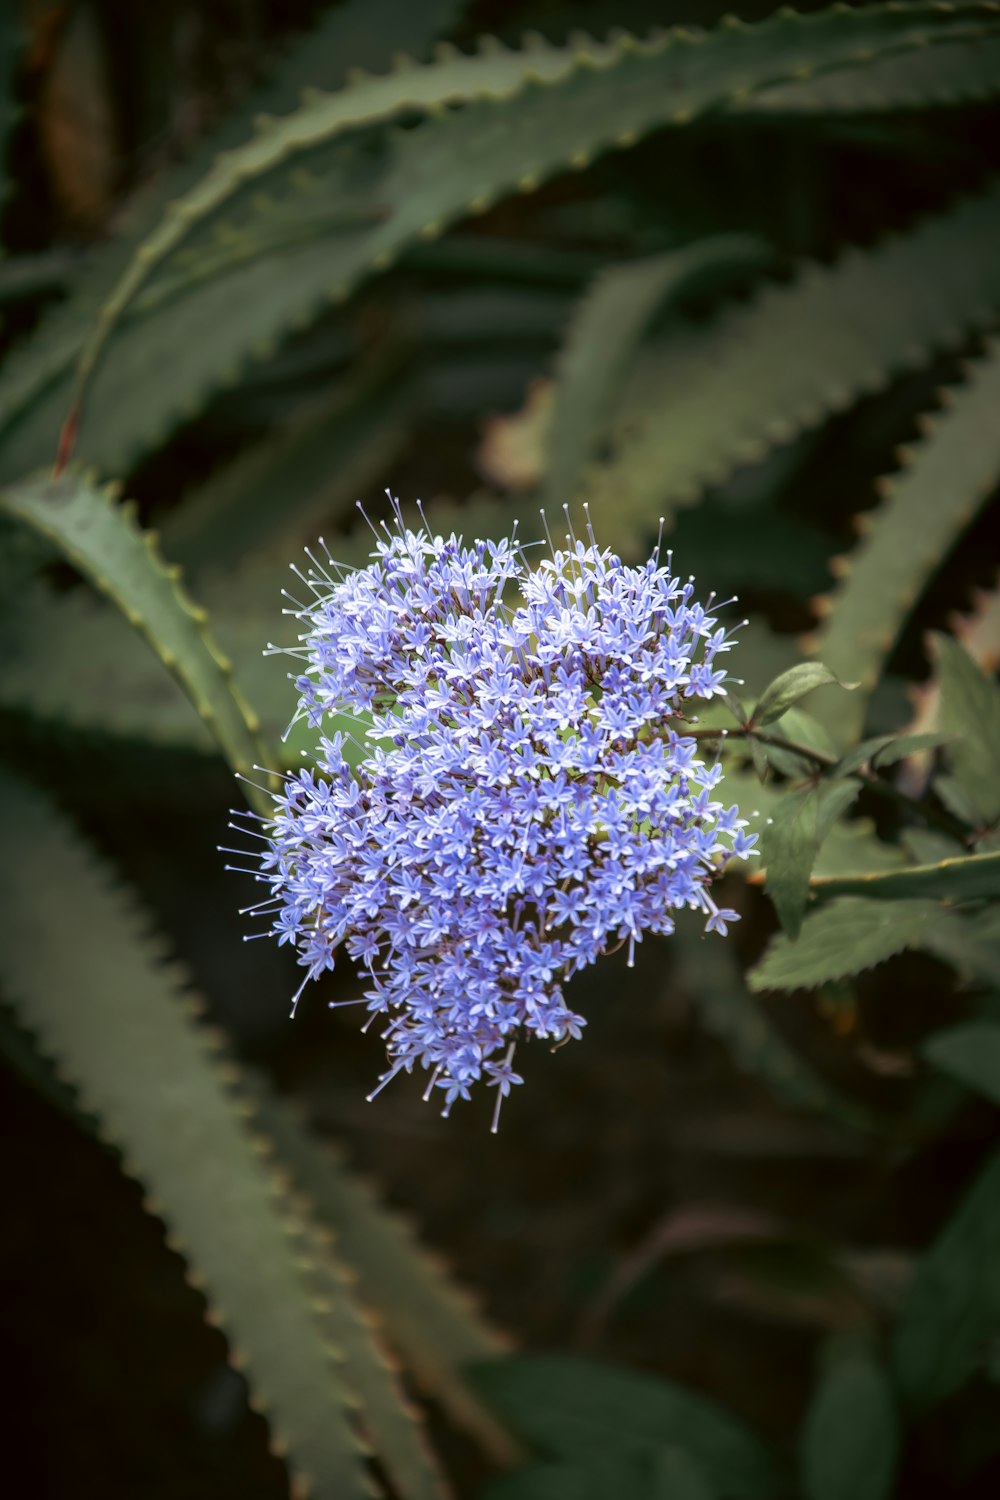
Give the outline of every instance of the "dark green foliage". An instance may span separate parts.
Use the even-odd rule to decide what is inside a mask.
[[[42,182],[51,100],[34,76],[60,38],[33,17],[23,37],[0,6],[0,196],[13,254],[0,265],[0,719],[3,729],[0,996],[16,1019],[0,1028],[5,1061],[81,1131],[97,1132],[146,1191],[245,1376],[298,1493],[433,1500],[447,1489],[502,1500],[893,1500],[920,1500],[926,1422],[941,1494],[995,1450],[975,1407],[1000,1347],[1000,1165],[979,1148],[1000,1103],[1000,602],[986,530],[1000,481],[1000,157],[1000,17],[993,3],[875,3],[744,21],[695,6],[690,24],[644,33],[649,5],[614,7],[618,31],[572,32],[569,5],[517,3],[500,41],[476,32],[487,5],[341,0],[257,62],[264,78],[226,110],[180,93],[170,108],[217,121],[194,144],[129,142],[119,175],[151,170],[90,243],[63,231]],[[517,1355],[347,1162],[376,1163],[517,1323],[518,1298],[503,1278],[533,1215],[457,1119],[444,1147],[497,1187],[496,1211],[465,1226],[466,1200],[439,1157],[421,1176],[418,1116],[352,1109],[365,1084],[335,1078],[343,1036],[317,1023],[272,1061],[292,1100],[229,1058],[87,832],[163,874],[166,909],[212,976],[231,967],[172,836],[214,756],[248,779],[235,791],[266,819],[274,774],[300,765],[316,734],[293,718],[295,660],[262,650],[294,643],[292,562],[322,534],[342,567],[365,565],[387,484],[435,530],[541,545],[586,503],[600,542],[644,562],[660,530],[680,574],[741,603],[720,613],[736,640],[733,689],[689,725],[760,844],[721,892],[744,920],[725,941],[686,923],[645,960],[665,992],[598,974],[610,1011],[634,1002],[651,1068],[685,1042],[684,1006],[701,1028],[712,1094],[687,1120],[702,1065],[636,1122],[601,1117],[594,1078],[544,1058],[587,1124],[534,1122],[530,1150],[557,1175],[596,1159],[610,1227],[552,1274],[538,1252],[538,1287],[569,1286],[564,1308],[521,1332],[550,1343],[592,1334],[609,1287],[642,1283],[623,1348],[661,1376],[567,1355]],[[821,1220],[781,1224],[748,1193],[752,1217],[712,1200],[712,1126],[738,1155],[838,1152],[886,1189],[926,1172],[928,1206],[877,1260],[894,1218],[839,1225],[836,1193]],[[741,1296],[760,1348],[747,1381],[701,1348],[661,1357],[650,1267],[662,1257],[673,1320],[689,1292],[739,1333]],[[823,1334],[812,1392],[763,1417],[783,1435],[773,1454],[745,1419],[782,1356],[754,1324],[780,1307]],[[797,1246],[827,1277],[751,1268],[758,1241]],[[157,825],[116,831],[123,772],[157,810]],[[579,1054],[629,1069],[596,1004]],[[234,793],[224,779],[198,848],[211,863]],[[643,1185],[633,1198],[610,1164],[633,1131]],[[947,1150],[965,1163],[943,1202],[932,1179]],[[409,1388],[437,1414],[432,1454]],[[467,1440],[497,1472],[465,1478]],[[319,1143],[306,1114],[357,1139]],[[346,962],[330,983],[356,999]]]

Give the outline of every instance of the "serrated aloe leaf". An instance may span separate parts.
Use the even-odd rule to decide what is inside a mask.
[[[824,605],[824,617],[812,643],[815,654],[840,674],[863,684],[853,701],[835,706],[825,703],[817,710],[844,745],[861,733],[868,697],[911,611],[931,577],[994,488],[1000,473],[1000,426],[995,419],[1000,400],[1000,346],[993,346],[988,356],[971,367],[966,384],[948,392],[946,409],[929,421],[924,439],[908,452],[904,469],[884,483],[882,507],[864,518],[864,541],[842,564],[842,580]]]
[[[158,962],[135,910],[46,798],[21,779],[0,772],[5,854],[0,870],[5,937],[0,956],[5,995],[61,1078],[76,1090],[83,1110],[96,1118],[122,1154],[126,1170],[145,1185],[153,1211],[165,1219],[178,1249],[189,1258],[268,1417],[275,1443],[286,1447],[293,1473],[322,1492],[346,1497],[367,1497],[366,1476],[343,1403],[350,1398],[309,1287],[296,1263],[309,1239],[274,1178],[256,1154],[226,1085],[226,1071],[172,980]]]
[[[826,982],[850,976],[873,967],[905,949],[918,944],[924,928],[940,911],[933,902],[917,900],[873,901],[847,895],[807,915],[797,939],[792,941],[782,934],[773,939],[763,958],[747,973],[751,990],[811,988]]]
[[[711,1400],[670,1382],[582,1358],[565,1356],[525,1355],[478,1366],[473,1373],[476,1386],[520,1439],[543,1454],[577,1460],[581,1455],[644,1454],[668,1446],[678,1448],[702,1468],[709,1483],[731,1500],[761,1500],[776,1493],[777,1479],[764,1446],[749,1428]]]
[[[753,96],[742,106],[737,106],[729,112],[774,116],[831,115],[892,112],[958,106],[995,97],[1000,90],[1000,43],[989,27],[971,25],[966,36],[936,47],[873,60],[867,67],[837,70],[806,80],[784,83]]]
[[[954,902],[973,901],[997,896],[1000,892],[1000,851],[954,857],[926,865],[913,865],[901,869],[814,876],[810,883],[814,895],[821,897],[862,896],[872,901],[896,901],[911,898],[937,898]]]
[[[940,1401],[959,1389],[972,1374],[986,1365],[990,1345],[1000,1333],[1000,1153],[990,1159],[931,1248],[922,1257],[904,1302],[893,1340],[893,1366],[899,1387],[914,1405],[921,1407]]]
[[[516,1453],[510,1437],[471,1391],[462,1371],[469,1363],[498,1355],[506,1346],[505,1341],[475,1310],[418,1245],[405,1224],[382,1207],[373,1189],[346,1170],[341,1156],[328,1144],[320,1145],[308,1135],[288,1105],[259,1089],[253,1090],[256,1116],[315,1216],[334,1232],[337,1249],[357,1275],[362,1298],[379,1312],[388,1339],[426,1391],[442,1403],[454,1421],[468,1429],[500,1462],[509,1463]]]
[[[969,329],[984,324],[1000,301],[1000,189],[995,183],[987,192],[868,250],[850,250],[830,267],[804,266],[791,283],[767,287],[751,304],[723,311],[706,328],[689,330],[650,378],[628,415],[628,428],[609,462],[592,470],[581,493],[589,499],[596,526],[606,514],[640,552],[661,513],[695,501],[706,487],[722,482],[738,465],[751,463],[865,395],[882,389],[898,372],[960,343]],[[849,652],[833,653],[822,636],[814,652],[845,680],[862,679]],[[955,486],[948,474],[944,508],[959,512],[958,488],[968,509],[974,486]],[[924,552],[926,530],[914,523],[904,553]],[[970,476],[982,460],[967,444],[957,473]],[[886,586],[878,579],[874,607],[880,612]],[[929,504],[941,504],[937,487]]]
[[[994,821],[1000,814],[1000,688],[994,678],[987,676],[962,646],[948,636],[935,633],[936,678],[940,692],[938,719],[941,729],[954,736],[946,753],[954,782],[964,795],[976,817],[986,823]]]
[[[923,1045],[923,1056],[934,1066],[949,1074],[967,1087],[983,1094],[995,1103],[1000,1104],[1000,1025],[994,1022],[974,1021],[935,1034]]]
[[[357,498],[376,489],[413,429],[417,404],[414,383],[405,377],[387,378],[350,381],[314,399],[266,439],[258,443],[193,493],[167,519],[161,531],[171,556],[191,572],[212,571],[223,557],[227,573],[253,555],[284,556],[291,563],[321,530],[351,513]]]
[[[556,363],[553,409],[546,444],[544,495],[546,504],[559,506],[572,500],[584,462],[595,452],[604,433],[622,378],[650,323],[676,300],[703,283],[767,265],[771,251],[764,242],[747,235],[724,235],[603,270],[588,287],[577,308]]]
[[[582,40],[564,49],[533,42],[517,53],[496,46],[470,58],[448,53],[436,64],[360,83],[284,117],[211,169],[149,235],[130,242],[131,261],[103,301],[98,332],[88,344],[84,370],[91,369],[112,328],[114,357],[102,366],[89,397],[78,449],[90,462],[119,472],[227,380],[234,381],[249,359],[385,266],[411,245],[514,190],[529,191],[557,172],[584,166],[597,152],[629,145],[655,128],[677,126],[802,71],[850,65],[855,58],[945,41],[949,29],[984,16],[979,4],[959,2],[949,13],[928,5],[831,10],[804,17],[789,12],[753,26],[738,23],[713,32],[656,34],[645,43],[623,34],[607,44]],[[173,301],[158,319],[115,325],[157,266],[189,247],[188,235],[226,225],[225,215],[259,220],[277,212],[309,215],[309,190],[295,173],[304,161],[316,175],[315,208],[332,216],[330,235],[283,253],[280,276],[266,257]],[[72,370],[83,347],[82,324],[71,322],[53,337],[43,336],[16,380],[0,382],[0,430],[5,434],[5,473],[20,473],[49,458],[74,399]],[[435,108],[451,100],[465,101],[463,107],[386,137],[371,151],[370,126],[383,127],[398,114]]]
[[[872,1134],[879,1126],[867,1111],[833,1087],[787,1044],[756,1000],[748,992],[731,950],[694,932],[685,924],[680,924],[671,941],[678,972],[705,1029],[724,1045],[741,1071],[761,1082],[773,1095],[791,1107],[824,1115],[854,1130]]]
[[[859,1347],[831,1358],[821,1377],[805,1419],[801,1457],[802,1485],[805,1500],[888,1500],[894,1481],[899,1441],[898,1422],[892,1388],[886,1373],[870,1353]]]
[[[141,531],[130,508],[119,505],[113,492],[95,487],[91,481],[69,477],[58,483],[39,478],[0,492],[0,506],[53,542],[116,606],[181,683],[196,711],[235,770],[252,779],[255,765],[268,763],[259,738],[259,723],[233,680],[231,663],[221,653],[206,629],[207,614],[189,600],[180,586],[178,572],[161,561],[154,534]],[[248,783],[249,796],[265,814],[270,805],[267,795]]]

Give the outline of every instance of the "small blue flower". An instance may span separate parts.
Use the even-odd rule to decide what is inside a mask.
[[[629,964],[644,933],[670,934],[676,909],[702,910],[708,929],[723,933],[736,914],[715,905],[710,886],[729,859],[754,852],[738,810],[716,799],[721,768],[705,764],[683,726],[697,705],[723,692],[726,675],[716,661],[734,642],[658,551],[641,567],[626,566],[612,551],[571,538],[532,569],[515,538],[472,544],[405,528],[397,505],[395,527],[378,536],[370,567],[341,576],[316,563],[305,577],[314,597],[302,610],[300,713],[318,727],[336,715],[353,715],[368,757],[352,770],[340,734],[322,740],[313,765],[286,778],[263,848],[259,877],[271,890],[274,935],[295,944],[308,981],[330,967],[341,944],[367,976],[367,1009],[382,1019],[389,1063],[375,1093],[400,1072],[428,1071],[427,1097],[440,1090],[445,1113],[480,1080],[497,1089],[497,1106],[522,1079],[513,1069],[515,1047],[533,1036],[557,1044],[580,1035],[585,1022],[564,1003],[564,982],[605,953],[627,944]]]

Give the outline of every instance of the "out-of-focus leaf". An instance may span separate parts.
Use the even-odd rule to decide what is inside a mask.
[[[968,1087],[984,1094],[1000,1106],[1000,1024],[984,1021],[967,1023],[935,1034],[924,1044],[923,1053],[929,1062],[957,1079]]]
[[[724,943],[696,934],[688,923],[680,923],[671,941],[681,980],[705,1029],[726,1047],[739,1069],[756,1079],[788,1106],[824,1115],[855,1131],[877,1133],[879,1123],[861,1106],[826,1081],[806,1060],[799,1056],[783,1038],[759,1002],[749,994],[731,949]]]
[[[855,1348],[832,1354],[821,1378],[806,1417],[801,1458],[803,1488],[806,1500],[886,1500],[892,1491],[898,1447],[897,1420],[891,1385],[883,1369],[865,1349]]]
[[[805,696],[817,688],[827,684],[850,689],[855,684],[842,682],[832,670],[820,662],[805,662],[797,665],[780,674],[762,693],[754,711],[753,719],[756,724],[764,726],[780,718]]]
[[[358,1446],[344,1408],[351,1395],[328,1345],[329,1330],[296,1263],[311,1247],[308,1228],[292,1210],[271,1174],[260,1163],[225,1084],[225,1067],[170,974],[159,964],[134,910],[49,802],[29,784],[5,773],[0,778],[5,857],[0,866],[4,936],[0,956],[5,995],[64,1081],[75,1087],[83,1111],[97,1119],[123,1155],[126,1167],[151,1193],[150,1209],[164,1218],[211,1297],[253,1385],[266,1403],[274,1437],[286,1444],[293,1469],[333,1495],[363,1498],[367,1493]]]
[[[583,489],[598,527],[606,515],[634,547],[655,527],[657,516],[694,502],[706,488],[722,483],[739,465],[759,462],[775,446],[786,443],[864,395],[882,389],[896,373],[962,341],[963,331],[983,324],[985,311],[1000,304],[1000,192],[994,188],[867,251],[851,250],[831,266],[804,265],[795,281],[766,287],[752,303],[725,310],[710,323],[674,337],[621,421],[621,439],[609,463],[593,470]],[[815,653],[845,679],[860,677],[848,658],[835,656],[820,642]],[[980,456],[965,454],[961,474],[980,465]],[[904,551],[912,555],[922,534],[917,526]],[[942,279],[940,265],[955,266],[955,275]]]
[[[902,736],[885,735],[866,740],[842,757],[832,773],[836,776],[847,776],[855,773],[871,762],[871,769],[882,769],[916,753],[935,748],[947,742],[948,735],[935,733],[919,733]]]
[[[940,688],[939,727],[954,738],[947,751],[954,782],[984,822],[993,822],[1000,814],[1000,686],[984,674],[964,648],[945,634],[933,636],[936,659],[936,675]]]
[[[607,1500],[613,1496],[615,1500],[714,1500],[719,1492],[710,1485],[701,1467],[682,1451],[664,1447],[641,1457],[620,1454],[611,1456],[591,1455],[586,1461],[537,1464],[493,1481],[483,1493],[482,1500]]]
[[[753,1432],[709,1399],[671,1383],[583,1358],[536,1355],[522,1356],[475,1367],[473,1377],[477,1386],[519,1438],[541,1453],[578,1462],[581,1456],[621,1454],[648,1455],[667,1447],[679,1449],[704,1471],[707,1480],[725,1500],[752,1500],[774,1495],[778,1483],[766,1450]]]
[[[192,603],[179,585],[179,571],[164,564],[157,551],[155,534],[141,531],[135,520],[134,507],[120,506],[113,490],[96,488],[90,480],[70,478],[56,484],[40,478],[0,493],[0,506],[56,544],[64,555],[107,595],[181,683],[199,715],[236,771],[254,779],[254,766],[268,763],[260,742],[258,721],[233,680],[231,662],[223,656],[206,629],[207,613]],[[248,782],[249,796],[261,813],[270,810],[269,798]]]
[[[940,911],[931,901],[876,902],[854,897],[844,897],[806,915],[798,938],[793,941],[783,934],[776,937],[761,960],[749,971],[748,981],[752,990],[807,988],[861,972],[918,943],[924,928]]]
[[[607,268],[596,277],[580,302],[557,361],[553,406],[546,439],[545,504],[559,506],[573,499],[583,465],[599,446],[622,378],[650,323],[676,300],[707,284],[766,266],[772,254],[764,243],[746,234],[713,237],[658,255]]]
[[[1000,426],[995,419],[1000,399],[1000,346],[992,345],[987,356],[970,367],[965,385],[946,392],[947,408],[926,423],[924,439],[907,452],[904,469],[883,482],[883,503],[877,511],[863,518],[863,542],[840,565],[841,583],[823,605],[825,615],[813,641],[814,653],[842,676],[861,682],[861,692],[844,704],[821,703],[818,712],[842,746],[861,733],[868,699],[901,630],[927,582],[988,497],[1000,476]],[[939,729],[962,733],[960,725],[939,719]]]
[[[989,1161],[933,1245],[921,1258],[894,1334],[893,1365],[899,1386],[913,1405],[926,1406],[948,1397],[976,1371],[986,1365],[991,1345],[1000,1334],[1000,1153]]]

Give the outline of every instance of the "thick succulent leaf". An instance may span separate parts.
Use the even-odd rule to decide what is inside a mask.
[[[579,38],[564,49],[533,40],[520,53],[489,45],[471,58],[448,52],[436,64],[358,83],[264,126],[252,142],[223,156],[147,236],[131,241],[132,260],[107,297],[83,366],[91,368],[113,328],[113,357],[102,364],[89,395],[79,452],[99,466],[119,472],[224,382],[237,380],[248,359],[271,351],[276,340],[388,264],[408,247],[516,189],[530,192],[544,179],[662,126],[678,126],[782,79],[911,46],[921,47],[984,14],[979,4],[961,2],[947,13],[930,4],[825,11],[809,17],[786,13],[755,25],[725,24],[712,33],[661,33],[642,43],[624,34],[605,44]],[[5,439],[4,473],[19,475],[50,456],[67,413],[73,406],[73,374],[87,323],[61,321],[54,337],[40,335],[33,354],[0,387],[0,427]],[[116,321],[160,264],[166,274],[204,226],[204,235],[245,236],[246,265],[192,287],[154,314],[115,328]],[[451,100],[465,105],[386,136],[383,129],[395,116],[439,109]],[[279,263],[257,253],[261,236],[267,249],[271,222],[294,237]],[[369,137],[373,126],[381,128],[375,150]],[[296,171],[306,161],[313,178]]]
[[[936,633],[933,638],[936,661],[936,677],[940,692],[938,719],[940,729],[954,737],[945,752],[951,768],[951,783],[961,795],[961,807],[967,808],[976,822],[990,823],[1000,817],[1000,776],[996,773],[1000,760],[1000,687],[994,678],[986,675],[962,646],[948,636]],[[996,398],[1000,401],[999,382]]]
[[[577,308],[556,363],[553,409],[547,436],[544,494],[546,504],[560,506],[572,499],[584,464],[596,451],[605,432],[622,379],[643,336],[655,317],[694,289],[766,265],[771,253],[764,243],[747,235],[729,235],[710,238],[648,258],[606,268],[591,283]]]
[[[251,556],[268,555],[294,561],[303,545],[314,543],[318,533],[352,513],[357,498],[376,490],[411,433],[416,419],[417,401],[413,381],[406,378],[348,379],[308,403],[274,433],[257,443],[192,494],[166,519],[161,533],[170,555],[194,574],[217,567],[223,557],[227,574]]]
[[[441,1403],[454,1421],[468,1429],[501,1462],[510,1462],[515,1450],[509,1437],[466,1384],[462,1370],[469,1364],[497,1355],[506,1348],[505,1340],[476,1312],[468,1300],[418,1246],[407,1226],[381,1206],[373,1189],[346,1169],[341,1155],[328,1143],[318,1144],[302,1126],[290,1106],[258,1088],[253,1094],[256,1117],[314,1216],[333,1231],[338,1252],[353,1268],[363,1300],[379,1312],[386,1336],[426,1392]]]
[[[1000,1023],[982,1021],[968,1023],[934,1034],[924,1045],[923,1054],[931,1064],[949,1074],[968,1087],[985,1095],[1000,1106]]]
[[[754,1500],[776,1494],[777,1482],[767,1453],[755,1434],[714,1402],[680,1386],[631,1371],[580,1358],[532,1354],[478,1366],[473,1373],[476,1385],[520,1439],[543,1454],[577,1461],[581,1455],[644,1454],[670,1446],[690,1456],[725,1500]]]
[[[722,482],[738,465],[760,461],[771,447],[787,442],[862,396],[880,390],[895,375],[962,341],[968,330],[990,320],[1000,302],[1000,186],[867,250],[851,250],[830,266],[806,265],[790,283],[768,287],[752,303],[725,310],[703,329],[691,329],[649,374],[612,460],[592,471],[582,490],[598,526],[605,514],[640,552],[660,513],[695,500],[706,486]],[[970,481],[942,492],[948,509],[958,488],[964,513],[971,510],[980,460],[970,443],[957,470]],[[843,679],[858,680],[852,662],[831,654],[824,639],[815,650]],[[924,533],[914,524],[906,552],[924,549]],[[933,504],[941,504],[943,495],[933,488]]]
[[[975,1371],[985,1366],[991,1342],[1000,1337],[1000,1153],[991,1158],[933,1245],[923,1256],[904,1302],[894,1335],[893,1364],[899,1388],[914,1405],[925,1406],[944,1399],[962,1386]]]
[[[932,864],[813,876],[810,883],[813,894],[822,898],[848,896],[866,897],[869,901],[895,902],[917,898],[936,898],[953,902],[971,901],[998,896],[1000,892],[1000,851],[944,859]]]
[[[832,1353],[806,1415],[801,1454],[802,1483],[805,1500],[886,1500],[892,1491],[899,1442],[897,1417],[891,1385],[884,1370],[865,1348]]]
[[[40,478],[0,492],[0,506],[56,544],[66,558],[81,570],[148,642],[162,662],[178,679],[201,718],[236,771],[253,778],[253,766],[268,762],[260,742],[258,721],[233,680],[231,665],[206,630],[207,613],[192,603],[179,585],[178,570],[165,566],[157,550],[155,534],[140,530],[131,507],[119,505],[112,490],[96,488],[88,479],[69,478],[57,483]],[[269,799],[250,785],[249,792],[260,809],[267,812]]]
[[[326,1493],[361,1497],[368,1494],[358,1446],[345,1412],[346,1392],[325,1323],[298,1266],[309,1235],[258,1155],[227,1090],[225,1068],[156,954],[134,910],[49,802],[28,784],[4,772],[0,784],[6,856],[0,868],[5,935],[0,960],[5,995],[61,1078],[75,1088],[82,1108],[122,1153],[125,1169],[147,1187],[150,1208],[167,1222],[175,1247],[188,1256],[266,1413],[277,1445],[287,1450],[293,1470]]]
[[[867,67],[838,70],[764,90],[730,112],[774,116],[833,115],[928,109],[935,107],[953,107],[993,98],[1000,92],[1000,42],[988,26],[970,26],[965,37],[934,48],[874,59]]]
[[[793,941],[783,934],[773,939],[763,958],[747,973],[751,990],[808,988],[865,971],[906,948],[917,945],[926,925],[938,914],[939,908],[931,901],[899,900],[884,903],[846,896],[806,915],[798,938]]]
[[[686,991],[690,994],[702,1023],[728,1050],[739,1069],[760,1081],[773,1095],[791,1107],[825,1115],[852,1129],[867,1133],[877,1132],[878,1124],[861,1106],[842,1094],[820,1076],[783,1039],[761,1006],[747,991],[733,952],[723,943],[694,933],[687,923],[680,924],[672,940],[673,960]]]
[[[947,393],[947,407],[927,423],[923,440],[907,453],[904,469],[883,484],[883,505],[863,518],[864,540],[852,556],[840,560],[840,584],[823,603],[824,617],[811,645],[815,654],[840,674],[863,685],[851,702],[821,703],[816,711],[844,745],[860,734],[869,696],[910,613],[929,580],[1000,479],[1000,425],[995,418],[1000,402],[1000,345],[993,345],[987,357],[970,368],[966,384]],[[995,303],[995,293],[983,288],[985,295]]]

